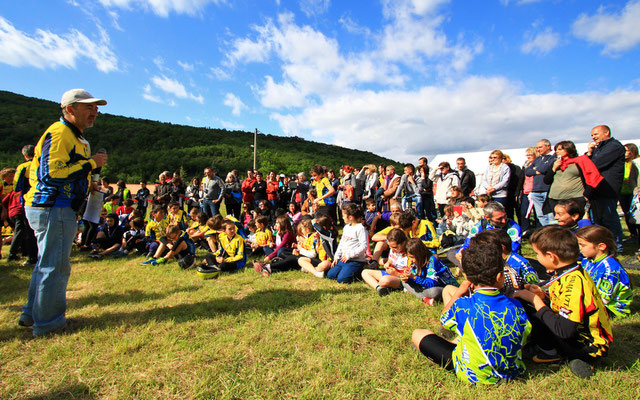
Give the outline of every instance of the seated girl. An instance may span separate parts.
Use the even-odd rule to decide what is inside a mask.
[[[407,261],[406,246],[408,238],[402,230],[397,228],[391,230],[387,236],[387,242],[390,250],[388,259],[384,266],[384,270],[366,269],[362,271],[361,275],[366,284],[367,284],[376,290],[379,296],[384,296],[389,294],[393,291],[402,289],[402,278],[407,271]]]

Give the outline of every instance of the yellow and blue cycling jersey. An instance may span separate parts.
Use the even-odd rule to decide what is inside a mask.
[[[604,255],[600,258],[595,260],[587,259],[583,260],[582,264],[584,271],[590,275],[594,282],[603,302],[611,314],[616,317],[624,317],[630,315],[630,306],[633,299],[633,294],[630,281],[627,273],[620,263],[611,255],[608,256]]]
[[[521,244],[522,236],[521,227],[514,221],[508,218],[506,225],[502,228],[497,228],[490,224],[484,217],[482,220],[472,227],[462,246],[458,251],[458,253],[465,250],[469,245],[471,239],[479,233],[485,230],[500,229],[505,229],[512,242],[512,252],[516,253],[519,252]]]
[[[273,234],[271,230],[267,228],[268,229],[260,229],[256,230],[255,237],[255,243],[260,247],[268,246],[273,244],[274,243],[274,239]]]
[[[477,288],[470,297],[461,297],[454,302],[451,308],[442,314],[441,322],[444,327],[457,333],[461,337],[452,355],[455,372],[460,379],[475,384],[495,384],[514,379],[526,370],[521,355],[521,349],[531,331],[531,325],[521,304],[516,300],[504,296],[495,288]]]
[[[531,284],[535,284],[539,283],[539,278],[536,272],[530,264],[528,260],[519,254],[511,252],[509,256],[505,261],[505,265],[509,266],[520,278],[524,283]]]
[[[414,264],[411,271],[415,276],[408,279],[427,289],[434,287],[444,287],[448,285],[459,286],[458,282],[449,269],[443,262],[434,255],[432,255],[421,269],[419,274],[417,273],[417,269]]]
[[[158,221],[151,219],[147,224],[145,231],[145,237],[149,238],[154,241],[159,239],[165,236],[166,229],[170,222],[169,218],[165,216],[162,220]]]
[[[589,354],[594,358],[605,355],[613,338],[610,320],[606,308],[596,287],[590,276],[584,272],[583,268],[575,264],[555,271],[555,278],[550,281],[549,288],[550,307],[552,311],[569,320],[578,324],[577,331],[577,341],[589,350]]]
[[[419,220],[418,227],[417,225],[416,229],[409,232],[409,238],[420,238],[427,248],[433,250],[437,250],[440,244],[440,241],[436,231],[432,223],[428,220]]]
[[[323,177],[321,180],[312,182],[315,188],[317,193],[318,198],[325,195],[332,189],[332,185],[327,177]],[[327,205],[331,205],[335,204],[335,196],[330,196],[326,198],[319,201],[318,205],[322,206]]]
[[[212,253],[216,256],[221,256],[224,258],[224,262],[236,262],[238,269],[243,268],[246,262],[246,256],[244,252],[245,243],[243,238],[236,233],[233,238],[230,239],[226,234],[220,234],[218,238],[220,244],[216,252]]]
[[[29,179],[29,173],[30,169],[31,161],[25,161],[16,167],[16,172],[14,177],[13,188],[14,192],[22,192],[22,198],[28,192],[30,188]]]
[[[89,143],[82,137],[82,133],[71,123],[62,118],[61,120],[51,125],[39,140],[35,148],[35,155],[29,170],[29,179],[30,189],[24,197],[26,206],[39,207],[70,207],[77,211],[87,196],[89,187],[91,170],[96,168],[96,162],[91,159]]]
[[[188,229],[188,225],[189,217],[183,210],[178,210],[178,212],[174,214],[170,210],[168,213],[168,217],[170,221],[170,224],[177,225],[182,230]]]
[[[182,231],[181,231],[178,238],[175,242],[174,244],[174,248],[176,248],[183,242],[186,244],[187,248],[179,254],[183,257],[190,254],[191,255],[195,255],[196,251],[195,243],[193,241],[186,232]]]

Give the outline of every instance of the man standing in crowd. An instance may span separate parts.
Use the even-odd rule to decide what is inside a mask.
[[[251,169],[247,171],[247,177],[242,183],[241,187],[242,195],[242,199],[243,203],[253,204],[254,194],[252,190],[253,185],[256,181],[254,171]]]
[[[208,166],[205,170],[205,175],[207,178],[206,183],[203,184],[203,191],[202,208],[204,213],[211,217],[215,216],[219,211],[219,206],[224,194],[224,182],[217,176],[215,171]]]
[[[14,226],[14,235],[9,252],[8,260],[19,260],[18,253],[19,248],[23,254],[29,258],[21,265],[26,266],[34,266],[37,261],[37,242],[32,229],[27,221],[23,206],[21,209],[16,215],[12,217]],[[30,190],[29,179],[30,166],[34,155],[34,145],[25,145],[22,149],[22,153],[26,161],[17,167],[14,182],[14,189],[15,195],[20,197],[22,204],[24,195]]]
[[[553,213],[543,214],[543,205],[545,202],[550,185],[544,183],[544,178],[545,174],[553,165],[555,158],[551,151],[551,145],[550,141],[546,139],[542,139],[536,145],[539,155],[525,170],[525,176],[534,176],[532,192],[531,192],[534,208],[539,222],[543,227],[549,224],[554,220]]]
[[[470,193],[475,189],[476,183],[476,178],[474,173],[466,167],[466,161],[463,157],[459,157],[456,161],[460,183],[461,190],[465,197],[470,196]]]
[[[37,143],[33,160],[30,166],[29,177],[30,189],[24,197],[26,214],[29,224],[33,228],[38,244],[38,259],[29,285],[28,300],[19,319],[19,326],[33,326],[33,335],[37,337],[63,330],[70,322],[65,318],[66,306],[66,290],[71,268],[69,259],[74,238],[77,231],[77,213],[88,194],[90,182],[89,177],[92,170],[103,166],[107,160],[107,153],[101,152],[91,156],[89,144],[83,136],[84,131],[92,126],[98,114],[98,107],[108,103],[104,100],[95,98],[84,89],[72,89],[63,94],[61,104],[63,117],[46,130]]]
[[[625,149],[623,145],[611,136],[610,128],[604,124],[592,128],[591,134],[592,140],[589,144],[587,154],[596,166],[604,179],[594,192],[590,201],[592,218],[595,223],[606,227],[611,230],[619,247],[622,242],[622,229],[617,211],[618,199],[624,177]]]

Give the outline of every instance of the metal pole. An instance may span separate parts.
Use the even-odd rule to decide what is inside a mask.
[[[255,171],[256,167],[256,163],[257,147],[257,136],[258,130],[256,127],[254,134],[254,144],[253,148],[254,152],[253,157],[253,168]]]

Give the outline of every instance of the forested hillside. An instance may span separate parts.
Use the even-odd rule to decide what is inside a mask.
[[[108,150],[109,161],[102,174],[135,183],[139,178],[154,179],[162,170],[181,171],[188,177],[201,174],[204,167],[210,165],[223,172],[233,169],[245,170],[253,166],[253,133],[249,132],[202,128],[118,116],[102,113],[87,135],[94,150],[102,147]],[[308,171],[311,166],[317,163],[336,169],[343,164],[361,166],[367,163],[396,163],[391,160],[366,152],[303,140],[297,137],[286,137],[258,134],[258,146],[257,167],[264,172],[271,170],[286,173]],[[60,106],[53,102],[24,96],[0,90],[0,167],[14,166],[23,161],[20,150],[24,144],[35,144],[46,128],[60,116]]]

